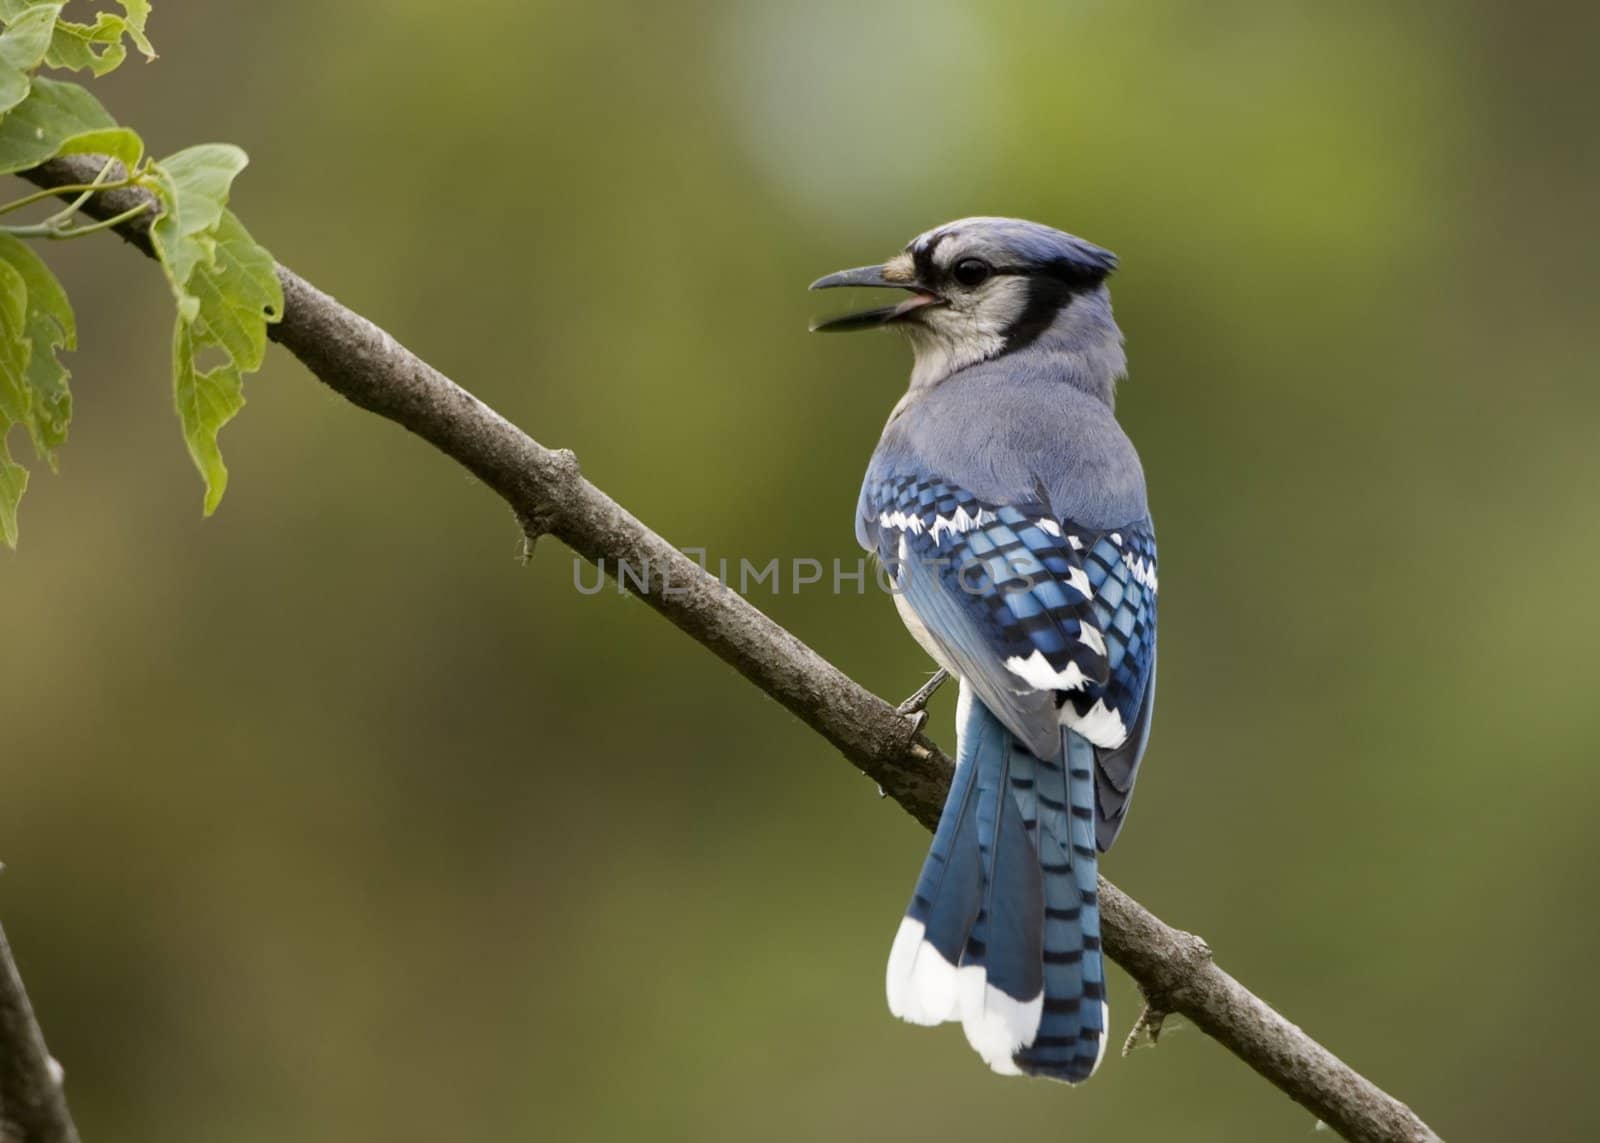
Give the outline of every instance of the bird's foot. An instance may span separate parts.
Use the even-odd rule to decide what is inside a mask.
[[[914,732],[919,731],[927,718],[926,706],[934,694],[949,677],[946,670],[939,668],[922,687],[897,706],[898,712],[912,719]]]
[[[1163,1029],[1165,1019],[1169,1013],[1148,1000],[1137,1021],[1126,1037],[1122,1050],[1124,1058],[1129,1055],[1145,1042],[1153,1046],[1158,1043]]]

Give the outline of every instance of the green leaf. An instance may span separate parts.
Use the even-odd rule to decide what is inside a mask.
[[[158,57],[146,34],[145,29],[151,10],[150,0],[119,0],[119,6],[123,8],[126,14],[126,30],[136,49],[148,60],[153,60]]]
[[[174,326],[174,397],[189,452],[206,485],[204,512],[208,517],[216,509],[226,489],[228,472],[221,455],[218,439],[219,430],[240,411],[244,404],[241,372],[231,361],[204,372],[198,371],[195,364],[196,341],[194,328],[180,316]]]
[[[10,110],[25,99],[29,92],[32,74],[44,60],[50,46],[57,18],[63,6],[60,2],[30,5],[7,18],[5,30],[0,33],[0,114]]]
[[[67,439],[73,412],[73,401],[68,384],[70,373],[57,357],[57,350],[74,348],[73,340],[64,338],[61,327],[53,317],[30,309],[25,333],[34,346],[27,374],[34,401],[28,429],[36,454],[46,461],[54,472],[59,468],[56,451]]]
[[[10,25],[29,9],[39,5],[42,0],[0,0],[0,24]],[[60,5],[64,6],[65,0]]]
[[[126,25],[123,18],[102,12],[97,14],[96,23],[88,25],[63,21],[57,25],[47,61],[52,67],[69,70],[88,70],[97,78],[117,68],[127,56],[123,38]]]
[[[76,332],[74,314],[64,289],[40,258],[26,244],[10,236],[0,234],[0,264],[7,264],[20,275],[26,295],[23,334],[31,347],[24,375],[30,403],[20,420],[26,425],[36,453],[54,469],[58,466],[55,450],[65,442],[72,413],[72,399],[67,385],[69,374],[58,358],[57,350],[76,348]]]
[[[144,30],[151,10],[149,0],[118,0],[124,15],[100,11],[92,24],[63,20],[55,20],[52,39],[43,61],[51,67],[70,70],[86,70],[98,77],[118,67],[127,57],[126,39],[148,60],[156,58],[156,54]],[[28,0],[0,0],[0,19],[7,18],[8,13],[20,13]]]
[[[27,300],[26,282],[22,274],[8,262],[0,261],[0,426],[7,430],[13,425],[25,423],[31,409],[31,391],[26,378],[32,344],[25,336]]]
[[[0,173],[13,173],[34,167],[58,155],[103,154],[118,159],[131,173],[145,153],[142,140],[132,129],[118,126],[107,111],[89,91],[78,84],[36,77],[27,98],[0,121]]]
[[[0,539],[13,550],[17,547],[18,529],[17,508],[28,484],[28,471],[12,461],[5,439],[0,434]]]
[[[31,409],[31,392],[25,379],[32,345],[24,335],[26,316],[26,284],[21,274],[7,262],[0,262],[0,539],[14,549],[17,538],[17,508],[27,484],[27,471],[12,460],[6,439],[12,426],[26,421]]]
[[[191,322],[180,314],[174,348],[175,396],[188,449],[206,484],[205,515],[212,514],[226,489],[227,473],[217,440],[218,430],[243,407],[242,383],[244,374],[257,370],[264,359],[267,323],[279,320],[283,311],[283,298],[273,256],[255,242],[233,212],[224,211],[214,233],[214,261],[196,266],[189,285],[198,308]],[[197,372],[195,355],[206,349],[219,351],[226,360],[208,372]]]
[[[266,323],[278,321],[283,311],[283,295],[274,260],[270,253],[256,243],[233,212],[225,212],[215,232],[215,263],[198,267],[189,284],[200,305],[196,322],[197,340],[224,350],[241,373],[253,372],[261,366],[266,348]]]
[[[227,473],[217,440],[218,432],[243,406],[242,376],[258,368],[264,358],[267,322],[279,319],[284,305],[274,261],[225,206],[234,179],[249,161],[242,150],[227,144],[196,146],[147,166],[147,175],[164,207],[151,229],[153,243],[177,299],[178,321],[174,339],[174,394],[189,451],[206,484],[205,514],[213,513],[226,489]],[[196,365],[196,353],[210,348],[224,359],[214,369],[201,372]]]
[[[28,96],[0,121],[0,175],[32,168],[55,156],[69,140],[84,133],[114,129],[118,125],[94,96],[78,84],[36,77]]]
[[[120,160],[129,173],[134,171],[143,155],[143,141],[135,131],[124,126],[87,131],[70,137],[63,141],[57,152],[58,156],[81,154],[103,155]]]
[[[148,167],[164,209],[151,228],[152,241],[177,299],[181,319],[187,323],[196,319],[200,301],[189,291],[189,282],[196,266],[212,264],[216,254],[213,233],[222,218],[232,181],[249,161],[241,148],[227,144],[206,144],[185,149]]]

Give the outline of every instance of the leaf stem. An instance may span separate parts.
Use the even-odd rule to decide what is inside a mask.
[[[82,206],[94,192],[129,188],[137,184],[138,178],[131,176],[119,182],[105,183],[98,180],[107,172],[103,170],[94,183],[67,185],[57,189],[41,190],[9,203],[0,204],[0,215],[8,214],[39,201],[56,197],[64,193],[74,193],[81,192],[80,198],[72,204],[68,209],[57,213],[70,215]]]
[[[40,238],[51,240],[69,240],[119,226],[147,212],[153,204],[144,202],[134,207],[106,219],[84,226],[66,226],[54,224],[49,220],[38,224],[19,226],[0,226],[0,232],[21,239]]]
[[[105,189],[105,180],[110,173],[113,164],[116,160],[109,158],[95,178],[72,202],[46,219],[46,223],[64,227],[98,189]],[[133,177],[130,171],[129,180]]]

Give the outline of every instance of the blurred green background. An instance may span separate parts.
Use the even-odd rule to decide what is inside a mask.
[[[129,64],[96,91],[160,153],[199,141],[234,140],[254,157],[233,204],[276,256],[377,321],[547,444],[575,448],[589,477],[673,541],[734,558],[855,557],[851,518],[860,472],[909,366],[895,338],[809,338],[812,277],[885,256],[922,229],[970,213],[1022,214],[1083,234],[1122,255],[1114,291],[1132,362],[1119,413],[1144,455],[1162,545],[1162,692],[1137,808],[1106,872],[1169,921],[1204,933],[1223,965],[1455,1140],[1595,1138],[1594,831],[1600,474],[1595,7],[1573,3],[550,3],[158,4],[155,65]],[[884,1011],[881,968],[928,837],[803,726],[633,599],[575,593],[571,555],[551,540],[520,567],[516,525],[495,498],[418,440],[343,403],[276,349],[223,440],[234,483],[209,522],[169,404],[169,301],[155,265],[100,240],[48,250],[79,306],[78,414],[59,477],[35,474],[18,554],[0,554],[0,909],[88,1140],[819,1139],[1299,1140],[1313,1120],[1191,1027],[1105,1068],[1081,1090],[992,1077],[954,1029],[914,1030]],[[883,597],[761,591],[758,604],[879,694],[902,697],[928,667]],[[1138,1014],[1135,989],[1113,973],[1114,1035]],[[948,692],[932,724],[950,742]]]

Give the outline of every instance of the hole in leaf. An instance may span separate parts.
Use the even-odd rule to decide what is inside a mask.
[[[197,372],[206,373],[218,368],[231,364],[233,358],[227,351],[217,346],[202,346],[196,348],[195,357],[195,367]]]

